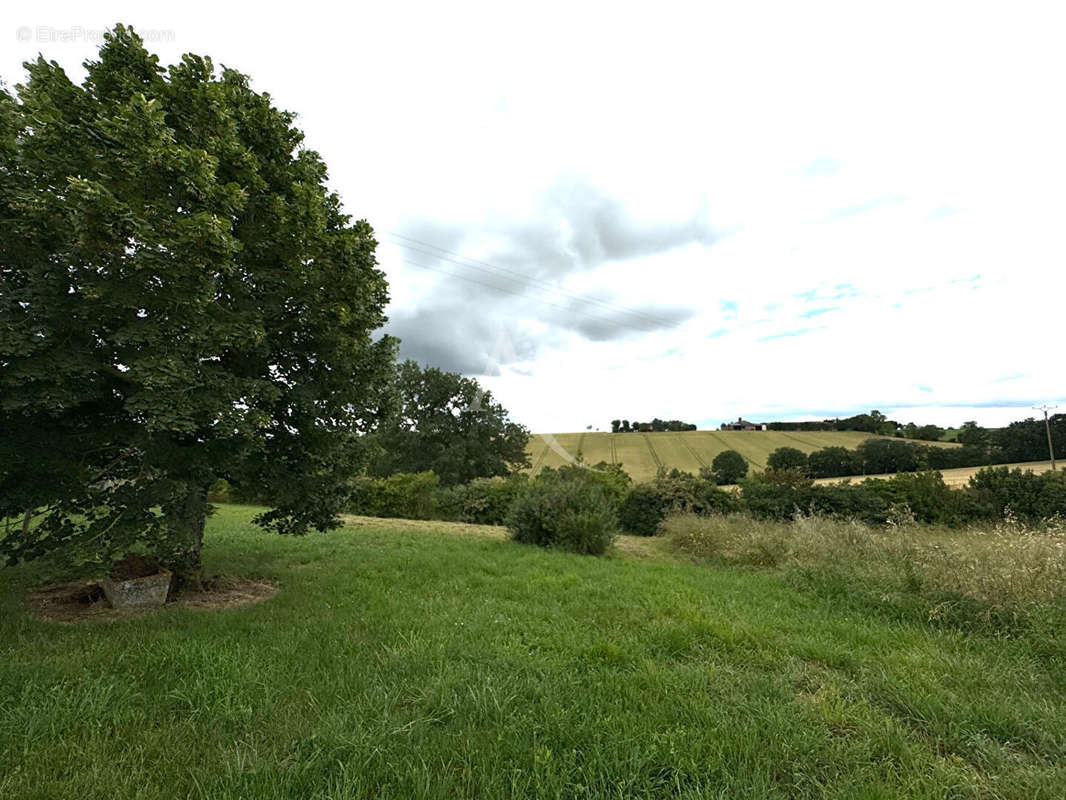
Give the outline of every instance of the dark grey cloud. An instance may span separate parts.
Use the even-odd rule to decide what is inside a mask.
[[[709,246],[714,240],[705,209],[696,209],[689,218],[668,222],[640,220],[617,199],[580,180],[564,180],[543,193],[533,220],[494,219],[480,229],[466,229],[426,220],[410,220],[397,231],[381,235],[403,249],[405,263],[441,274],[433,297],[416,308],[391,308],[387,332],[402,339],[401,356],[466,374],[493,374],[488,364],[505,364],[533,358],[540,347],[553,341],[552,333],[531,335],[518,322],[531,319],[547,324],[554,333],[574,332],[592,341],[619,340],[675,326],[699,312],[698,307],[629,306],[608,291],[581,295],[559,288],[559,282],[569,274],[616,262],[663,253],[695,243]],[[476,259],[462,255],[476,250]],[[501,349],[501,331],[507,341]]]
[[[471,375],[498,375],[498,364],[530,359],[536,350],[536,343],[507,321],[488,314],[471,314],[469,308],[461,304],[443,304],[420,309],[392,311],[384,331],[401,339],[399,355],[401,360],[409,359],[448,371]]]
[[[591,341],[610,341],[637,336],[650,332],[679,325],[697,312],[692,308],[646,306],[633,310],[641,316],[629,312],[605,311],[590,311],[587,306],[582,306],[580,312],[569,319],[560,319],[559,324],[582,335]]]

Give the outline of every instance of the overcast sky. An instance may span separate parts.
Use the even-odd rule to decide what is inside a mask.
[[[309,146],[321,153],[349,214],[368,219],[380,235],[379,257],[391,285],[390,332],[403,339],[402,356],[478,377],[519,420],[538,432],[608,427],[610,418],[679,418],[707,428],[739,415],[754,420],[818,418],[878,409],[901,421],[999,424],[1034,414],[1032,404],[1066,402],[1062,362],[1066,279],[1066,116],[1063,111],[1064,24],[1055,4],[998,3],[692,4],[538,3],[452,3],[260,4],[243,11],[222,3],[6,3],[0,11],[0,73],[9,85],[22,81],[21,62],[42,52],[81,81],[81,62],[95,53],[100,31],[119,21],[133,24],[167,65],[191,50],[246,73],[283,108],[296,112]]]

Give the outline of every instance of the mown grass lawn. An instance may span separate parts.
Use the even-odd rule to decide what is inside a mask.
[[[267,602],[218,612],[172,608],[147,616],[72,625],[35,620],[22,607],[23,590],[41,576],[38,567],[0,571],[0,798],[14,798],[713,797],[1066,797],[1066,669],[1054,659],[1032,653],[1026,638],[996,639],[936,629],[801,593],[773,574],[700,566],[632,546],[607,558],[580,557],[521,546],[473,528],[376,523],[298,539],[264,535],[250,524],[254,509],[224,506],[210,522],[205,555],[210,571],[275,579],[283,588]]]

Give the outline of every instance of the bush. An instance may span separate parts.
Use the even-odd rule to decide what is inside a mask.
[[[748,513],[756,517],[767,519],[788,520],[797,511],[808,507],[813,495],[813,483],[795,470],[757,474],[745,480],[741,486],[741,497],[743,506]]]
[[[616,510],[603,488],[590,481],[578,480],[545,480],[533,482],[518,496],[508,516],[507,525],[514,540],[544,547],[556,547],[580,554],[601,555],[612,542],[618,525]]]
[[[210,488],[208,492],[207,499],[209,503],[232,503],[232,487],[230,483],[224,479],[219,479]]]
[[[729,512],[738,508],[734,493],[718,488],[715,481],[704,477],[699,477],[674,469],[669,472],[661,471],[650,485],[666,503],[668,513],[694,513],[700,515]]]
[[[718,485],[736,484],[746,477],[749,469],[747,460],[738,452],[734,450],[726,450],[716,455],[712,462],[711,469],[711,474]]]
[[[1004,467],[982,469],[969,480],[968,491],[979,513],[983,516],[997,519],[1009,515],[1027,522],[1033,522],[1059,516],[1066,516],[1066,475],[1060,472],[1046,472],[1042,474]]]
[[[270,501],[266,496],[255,491],[232,483],[224,479],[220,479],[211,486],[208,492],[207,499],[209,503],[260,505],[269,505]]]
[[[437,505],[438,478],[434,472],[397,473],[385,478],[360,477],[354,481],[352,499],[349,505],[349,512],[368,516],[414,519],[433,519],[436,515]]]
[[[543,484],[570,483],[579,483],[599,488],[613,509],[617,513],[629,492],[631,479],[621,466],[600,462],[595,465],[589,466],[581,463],[564,465],[558,468],[547,467],[541,470],[534,479],[534,483]]]
[[[914,516],[916,521],[932,524],[960,525],[978,516],[972,503],[966,493],[948,488],[939,472],[928,471],[913,473],[900,473],[888,479],[868,479],[855,488],[878,496],[889,506],[901,507],[906,506]]]
[[[437,498],[437,509],[441,518],[454,521],[491,525],[503,525],[514,502],[528,482],[525,475],[518,474],[505,478],[490,478],[476,479],[469,483],[440,489]]]
[[[797,470],[806,471],[808,464],[807,456],[801,450],[791,447],[779,447],[769,454],[766,465],[768,471]]]
[[[634,487],[628,494],[619,511],[619,522],[623,531],[639,535],[650,536],[656,534],[669,509],[669,504],[653,485],[645,484]]]

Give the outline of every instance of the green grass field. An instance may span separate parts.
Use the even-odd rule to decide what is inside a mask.
[[[718,453],[731,449],[740,452],[754,469],[763,469],[770,453],[780,447],[793,447],[807,453],[829,446],[842,446],[854,449],[871,435],[858,432],[709,431],[611,434],[600,432],[549,434],[537,434],[531,437],[528,449],[534,475],[545,466],[559,467],[580,455],[585,463],[620,463],[636,483],[654,478],[659,464],[696,474],[702,466],[709,466]],[[944,446],[957,446],[949,443],[938,443]]]
[[[803,592],[774,572],[698,564],[675,555],[665,540],[623,539],[610,558],[583,557],[517,545],[495,528],[361,519],[331,534],[279,539],[251,527],[252,508],[224,507],[209,521],[205,552],[209,571],[275,580],[281,591],[261,604],[219,611],[172,608],[138,617],[65,624],[36,620],[23,608],[23,591],[45,575],[39,565],[0,571],[0,798],[28,798],[481,798],[672,797],[767,798],[1058,798],[1066,796],[1066,670],[1025,636],[996,638],[934,627],[920,619],[893,617],[839,596]]]

